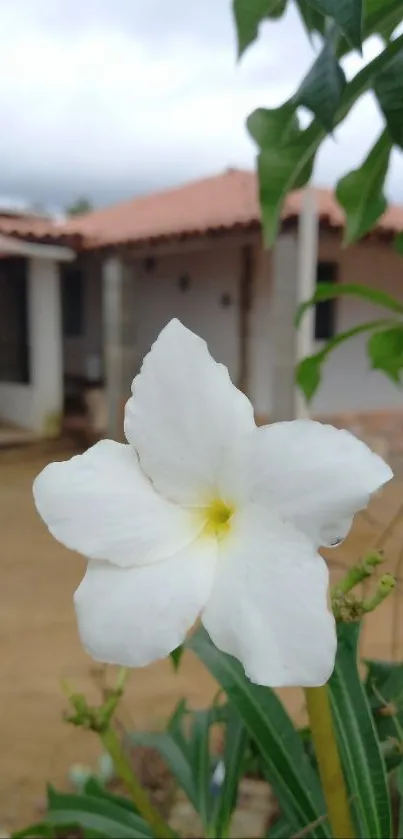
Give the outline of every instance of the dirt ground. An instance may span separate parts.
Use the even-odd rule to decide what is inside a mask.
[[[0,827],[11,830],[37,820],[47,779],[60,786],[66,786],[69,767],[75,762],[94,764],[101,751],[95,735],[84,734],[63,722],[62,715],[67,703],[60,687],[63,678],[95,701],[98,695],[93,676],[93,664],[81,649],[74,620],[72,595],[83,574],[84,560],[59,546],[48,534],[35,512],[31,495],[32,479],[48,461],[69,456],[72,452],[55,452],[54,448],[29,447],[0,452],[0,590],[1,594],[0,623],[1,678],[0,683]],[[216,688],[212,680],[190,654],[175,675],[168,661],[131,673],[123,710],[125,724],[135,727],[159,726],[181,696],[186,696],[193,705],[202,706],[212,698]],[[399,573],[400,553],[403,548],[403,516],[398,509],[403,500],[403,484],[396,480],[373,502],[368,515],[359,518],[349,539],[329,556],[335,574],[382,538],[388,559],[385,568]],[[403,583],[398,585],[397,594],[368,619],[364,631],[363,645],[365,654],[375,657],[403,657]],[[301,693],[287,689],[282,694],[291,712],[299,716],[303,707]]]

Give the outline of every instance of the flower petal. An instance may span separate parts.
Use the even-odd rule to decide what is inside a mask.
[[[237,502],[248,500],[269,506],[309,535],[317,545],[331,545],[339,542],[347,535],[355,514],[366,506],[371,496],[393,477],[393,472],[383,460],[349,432],[308,419],[279,423],[259,428],[252,434],[246,435],[227,459],[221,475],[220,486],[224,497],[229,496]]]
[[[205,604],[211,591],[216,566],[217,548],[216,541],[203,536],[176,556],[160,563],[138,568],[123,569],[106,563],[90,562],[85,576],[74,596],[80,635],[84,647],[91,657],[98,661],[125,666],[140,667],[166,656],[182,643],[188,631],[193,625]]]
[[[203,623],[217,647],[241,660],[249,678],[255,683],[272,687],[289,686],[320,686],[328,680],[333,670],[336,651],[336,636],[334,619],[328,608],[328,569],[323,559],[315,550],[308,538],[274,514],[262,509],[250,507],[236,515],[229,536],[222,541],[213,592],[202,615]]]
[[[202,521],[195,513],[181,508],[159,496],[141,470],[136,454],[131,447],[104,439],[84,453],[67,461],[50,463],[36,479],[33,489],[36,506],[53,536],[69,548],[80,552],[91,559],[106,560],[121,566],[140,565],[158,561],[176,553],[193,540],[202,529]]]
[[[132,386],[133,395],[127,403],[125,418],[125,432],[128,440],[138,453],[142,467],[159,491],[172,500],[187,504],[205,504],[217,491],[217,469],[222,448],[242,434],[255,428],[252,405],[246,397],[232,384],[226,367],[215,362],[209,354],[206,343],[175,319],[164,328],[145,359],[140,373],[135,379]]]

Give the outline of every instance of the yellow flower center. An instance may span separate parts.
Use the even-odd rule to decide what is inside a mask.
[[[210,535],[214,535],[218,537],[224,536],[230,530],[230,520],[234,512],[233,508],[220,499],[214,499],[203,512],[206,522],[204,532]]]

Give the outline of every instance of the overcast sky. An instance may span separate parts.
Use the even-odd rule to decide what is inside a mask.
[[[312,50],[293,10],[281,23],[265,25],[262,39],[245,56],[240,65],[236,63],[235,38],[229,0],[52,0],[0,0],[0,195],[61,206],[84,194],[98,205],[219,171],[229,166],[252,167],[255,149],[245,130],[245,117],[257,106],[280,104],[295,88],[312,60]],[[382,125],[374,102],[368,96],[322,151],[317,162],[314,179],[317,184],[333,184],[338,176],[361,160]],[[403,202],[403,164],[396,153],[388,183],[389,197]],[[368,45],[367,58],[377,53],[380,46],[374,40]],[[350,74],[360,66],[356,57],[346,67]]]

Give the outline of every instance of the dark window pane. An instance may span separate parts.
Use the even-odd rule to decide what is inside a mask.
[[[30,380],[29,349],[28,298],[27,259],[16,257],[0,259],[0,381],[27,384]]]
[[[79,337],[83,335],[84,331],[84,288],[83,275],[81,269],[76,265],[65,264],[61,266],[61,286],[62,308],[63,332],[65,337]]]
[[[327,340],[334,337],[336,328],[336,300],[327,300],[316,304],[315,311],[315,339],[320,340]],[[338,270],[338,264],[333,262],[319,262],[317,268],[317,284],[322,282],[329,283],[333,283],[337,282]]]

